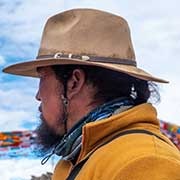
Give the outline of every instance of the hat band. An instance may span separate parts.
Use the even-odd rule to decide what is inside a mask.
[[[49,60],[49,58],[62,59],[66,58],[67,59],[75,59],[87,61],[93,62],[106,63],[118,64],[125,65],[135,66],[136,68],[136,61],[127,59],[113,58],[105,57],[101,57],[85,55],[79,55],[69,54],[57,53],[53,55],[43,55],[37,56],[36,60],[37,59],[44,59],[48,58]]]

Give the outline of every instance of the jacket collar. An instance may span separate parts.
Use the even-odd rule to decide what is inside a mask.
[[[128,110],[112,116],[108,118],[101,120],[102,121],[92,122],[87,124],[83,127],[82,140],[82,147],[80,155],[78,159],[78,161],[82,159],[83,158],[98,145],[102,143],[108,139],[110,137],[116,133],[127,129],[141,127],[142,122],[147,124],[147,123],[156,128],[159,129],[159,122],[157,118],[157,113],[155,109],[151,104],[147,103],[146,103],[134,107]]]

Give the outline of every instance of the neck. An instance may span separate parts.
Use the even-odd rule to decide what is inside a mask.
[[[68,104],[67,111],[68,115],[67,124],[67,129],[70,130],[73,126],[75,124],[86,115],[94,109],[101,104],[103,104],[103,102],[95,100],[94,99],[94,95],[96,91],[96,88],[89,84],[85,84],[81,89],[81,91],[69,99]]]
[[[83,100],[83,101],[76,103],[75,101],[73,104],[73,108],[67,108],[71,110],[68,111],[68,115],[67,126],[68,130],[72,128],[74,124],[75,124],[86,115],[94,109],[99,105],[101,104],[97,103],[91,103],[93,102]],[[88,102],[90,103],[87,103]]]

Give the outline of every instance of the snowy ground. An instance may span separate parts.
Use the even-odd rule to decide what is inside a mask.
[[[0,160],[0,173],[1,171],[0,179],[3,180],[29,180],[31,179],[31,175],[39,176],[43,173],[49,172],[53,172],[54,167],[56,163],[55,160],[52,159],[48,161],[45,165],[41,165],[41,159],[35,159],[21,158],[19,159],[12,159]]]

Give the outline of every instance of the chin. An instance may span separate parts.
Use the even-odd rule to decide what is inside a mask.
[[[36,127],[37,137],[37,142],[36,144],[38,148],[38,153],[43,154],[49,153],[54,147],[56,144],[60,142],[62,138],[64,133],[60,132],[61,128],[54,128],[49,125],[45,119],[42,114],[40,116],[41,122],[37,128]]]

